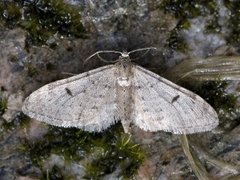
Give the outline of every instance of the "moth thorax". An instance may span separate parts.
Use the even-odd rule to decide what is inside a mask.
[[[117,77],[117,82],[120,86],[124,87],[132,85],[131,84],[130,79],[127,77],[119,77],[118,79]]]

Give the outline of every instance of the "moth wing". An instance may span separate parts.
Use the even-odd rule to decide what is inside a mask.
[[[163,78],[158,75],[138,66],[134,66],[134,70],[133,83],[135,87],[134,96],[135,107],[134,112],[134,123],[142,129],[150,131],[155,131],[162,130],[179,134],[198,133],[196,132],[208,131],[214,128],[218,125],[218,118],[217,114],[213,108],[199,96],[190,91],[175,84]]]
[[[37,90],[27,97],[22,108],[23,113],[33,118],[53,125],[65,127],[76,127],[81,128],[87,131],[100,131],[107,128],[116,121],[115,116],[116,109],[115,98],[116,98],[115,77],[116,66],[112,65],[109,65],[65,79],[54,82],[46,85]]]

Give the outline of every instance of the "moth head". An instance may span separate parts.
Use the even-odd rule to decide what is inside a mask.
[[[119,60],[117,61],[124,62],[130,62],[131,60],[129,56],[129,52],[125,51],[124,50],[121,54],[121,56],[119,56]]]

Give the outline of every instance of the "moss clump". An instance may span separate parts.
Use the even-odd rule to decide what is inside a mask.
[[[240,5],[239,1],[224,0],[224,4],[230,12],[230,18],[227,25],[230,30],[230,34],[229,32],[227,37],[228,38],[226,38],[228,42],[234,45],[239,46],[240,42],[240,28],[239,24],[240,20],[240,13],[239,8],[240,10]]]
[[[0,115],[2,115],[5,111],[7,108],[7,99],[3,98],[0,98]]]
[[[89,139],[91,135],[87,135],[89,134],[82,131],[74,128],[61,128],[50,126],[50,130],[49,131],[41,140],[33,142],[28,142],[27,140],[23,143],[26,147],[23,149],[28,149],[28,152],[30,157],[34,164],[38,166],[39,167],[41,167],[42,160],[43,160],[49,157],[51,153],[59,154],[62,155],[68,160],[75,159],[73,160],[77,161],[83,158],[85,154],[85,152],[88,152],[90,148],[88,145],[89,145]],[[83,150],[84,154],[78,154],[79,150]]]
[[[17,128],[24,128],[28,126],[30,122],[30,118],[22,114],[17,115],[11,122],[8,122],[4,120],[3,121],[1,125],[1,127],[3,127],[6,132],[11,132],[11,131],[16,129]]]
[[[179,33],[180,33],[180,29],[181,29],[180,27],[176,27],[175,29],[170,32],[172,33],[170,33],[166,43],[166,46],[172,50],[176,50],[179,51],[184,52],[188,50],[188,46],[184,39]]]
[[[226,88],[228,85],[229,84],[225,81],[211,81],[209,82],[203,83],[201,87],[198,87],[197,92],[200,95],[216,109],[218,110],[223,109],[224,111],[228,111],[230,109],[228,108],[234,109],[236,105],[237,101],[237,97],[232,94],[227,94],[226,89]]]
[[[22,1],[14,0],[10,2],[0,2],[0,11],[3,12],[0,17],[1,21],[5,23],[5,25],[11,28],[19,26],[25,29],[30,33],[27,39],[28,44],[36,44],[34,45],[48,44],[53,45],[55,41],[51,42],[49,39],[57,34],[69,37],[69,36],[78,37],[85,37],[85,31],[80,21],[81,20],[80,11],[78,7],[67,4],[62,0],[46,0],[30,1],[24,0]]]
[[[50,171],[48,171],[44,172],[41,178],[39,179],[42,180],[62,180],[67,178],[65,177],[64,177],[62,173],[60,168],[58,166],[54,165]]]
[[[50,126],[49,132],[40,140],[33,142],[24,141],[24,145],[21,149],[29,155],[31,159],[34,164],[42,169],[42,162],[48,158],[52,153],[64,156],[66,163],[70,163],[72,161],[79,161],[84,159],[86,161],[85,166],[86,170],[86,174],[85,178],[94,179],[98,179],[105,175],[113,172],[120,167],[121,176],[127,177],[131,177],[135,172],[144,159],[144,153],[137,144],[133,143],[130,139],[130,137],[125,135],[121,133],[122,128],[118,125],[109,130],[102,133],[88,133],[78,129],[74,128],[62,128]]]
[[[1,22],[7,24],[7,25],[9,28],[13,28],[19,21],[21,18],[21,4],[19,3],[9,2],[5,2],[1,1],[0,4],[0,13],[1,11],[0,20]]]
[[[178,22],[176,28],[171,32],[167,41],[167,45],[169,48],[183,52],[187,50],[187,48],[188,48],[186,43],[181,36],[180,32],[184,29],[188,29],[190,27],[190,23],[189,20],[200,16],[204,16],[212,14],[217,14],[218,8],[217,10],[217,5],[215,1],[198,1],[194,0],[194,1],[190,0],[176,1],[167,0],[163,0],[159,6],[161,10],[174,16],[178,19]],[[209,23],[209,27],[211,27],[211,23],[215,23],[216,23],[215,19],[216,17],[215,16],[214,21],[210,22]],[[216,25],[214,24],[214,28]]]
[[[3,127],[6,132],[10,132],[14,130],[16,126],[16,122],[12,121],[10,122],[8,122],[4,120],[2,124],[1,123],[1,127]]]
[[[169,0],[165,0],[161,2],[160,8],[164,10],[164,11],[173,15],[177,18],[183,19],[187,19],[194,18],[200,16],[204,16],[207,14],[213,14],[217,9],[217,5],[215,1],[203,1],[191,0],[173,1]]]
[[[139,145],[134,143],[130,140],[130,136],[125,134],[119,134],[108,140],[110,140],[108,144],[108,148],[105,148],[103,152],[92,161],[85,166],[86,170],[86,173],[85,178],[88,179],[98,179],[107,174],[109,174],[115,171],[120,171],[121,173],[117,175],[121,178],[121,176],[125,178],[131,178],[134,174],[143,161],[145,157],[145,153],[140,149]]]
[[[19,116],[19,119],[21,119],[20,122],[20,126],[21,128],[25,128],[28,127],[29,124],[31,120],[29,117],[22,114]]]
[[[36,67],[35,68],[32,64],[28,64],[27,69],[28,76],[33,77],[37,76],[39,73]]]

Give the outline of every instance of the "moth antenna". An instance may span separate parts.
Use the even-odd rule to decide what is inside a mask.
[[[114,53],[122,55],[122,52],[111,50],[101,50],[103,51],[98,51],[93,54],[84,60],[84,64],[86,64],[88,60],[89,60],[93,57],[97,55],[98,57],[101,61],[109,63],[110,62],[110,63],[114,63],[118,61],[117,60],[113,61],[111,61],[106,60],[99,55],[99,54],[106,53]]]
[[[118,61],[119,60],[110,61],[103,58],[98,54],[97,53],[98,58],[103,62],[108,63],[114,63]]]
[[[137,60],[138,59],[139,59],[144,56],[151,50],[157,50],[157,48],[155,47],[145,47],[147,48],[142,48],[138,49],[128,52],[128,55],[131,55],[129,54],[141,51],[147,51],[145,52],[141,55],[141,56],[134,59],[130,59],[133,61]]]
[[[146,51],[146,49],[148,53],[149,50],[157,50],[157,48],[155,47],[148,47],[144,48],[140,48],[135,50],[133,50],[127,53],[130,55],[132,53],[140,51]]]

